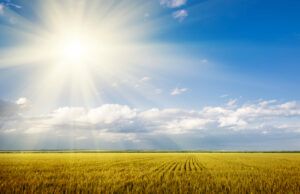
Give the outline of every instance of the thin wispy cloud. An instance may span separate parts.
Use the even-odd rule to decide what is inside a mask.
[[[183,9],[173,12],[172,16],[174,16],[172,17],[180,22],[182,22],[188,15],[188,11],[184,9]]]
[[[186,88],[179,88],[177,87],[173,89],[170,94],[173,96],[179,95],[188,91],[188,89]]]
[[[182,6],[186,4],[187,2],[187,0],[160,0],[160,4],[171,8],[177,8]]]
[[[12,2],[9,0],[5,0],[1,2],[0,3],[0,15],[3,15],[5,11],[5,8],[21,9],[22,7],[22,6]]]
[[[236,105],[237,101],[237,99],[232,99],[227,102],[227,106],[231,106],[229,107]]]
[[[139,81],[143,82],[146,82],[152,79],[151,78],[151,77],[146,76],[140,79],[142,80]]]
[[[226,98],[230,96],[227,94],[223,94],[219,96],[221,97],[219,98]]]

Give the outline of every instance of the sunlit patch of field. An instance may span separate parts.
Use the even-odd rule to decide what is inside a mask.
[[[300,193],[300,153],[0,153],[0,193],[78,193],[82,192],[87,193]]]

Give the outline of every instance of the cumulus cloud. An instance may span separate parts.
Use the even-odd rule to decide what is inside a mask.
[[[30,104],[28,99],[24,97],[19,98],[15,103],[21,108],[24,109],[29,107],[29,103]]]
[[[174,19],[179,20],[177,21],[182,22],[188,15],[188,11],[184,9],[180,9],[182,10],[178,10],[174,12],[173,13],[172,15]]]
[[[215,117],[219,127],[226,127],[237,130],[246,129],[256,129],[260,128],[261,124],[266,122],[270,124],[269,127],[272,126],[277,129],[276,123],[281,122],[285,123],[287,118],[298,117],[300,116],[300,109],[299,105],[295,102],[288,102],[280,104],[277,104],[273,101],[262,101],[256,104],[245,104],[239,107],[231,107],[233,106],[225,107],[205,107],[203,110],[203,114],[209,116],[213,116]],[[232,101],[228,101],[230,105]]]
[[[0,118],[3,117],[10,117],[18,115],[18,114],[20,110],[20,106],[17,104],[13,102],[2,100],[0,100]]]
[[[160,0],[160,4],[164,6],[170,7],[171,8],[175,8],[180,7],[186,4],[187,2],[187,0]]]
[[[51,128],[59,129],[68,126],[73,126],[71,127],[85,130],[90,129],[103,131],[128,133],[129,132],[142,132],[185,133],[191,130],[208,130],[212,127],[221,130],[245,130],[260,129],[264,126],[278,128],[278,126],[288,126],[288,119],[300,118],[300,105],[296,102],[274,103],[268,105],[268,100],[256,103],[246,103],[239,106],[228,106],[228,104],[221,106],[204,107],[200,110],[168,109],[161,109],[155,108],[147,110],[140,110],[132,108],[126,105],[112,104],[105,104],[96,108],[88,109],[81,107],[63,107],[56,110],[49,114],[42,117],[36,117],[27,120],[27,123],[31,123],[30,127],[25,131],[32,134],[34,130],[39,132]],[[298,125],[293,123],[294,128]]]
[[[39,134],[49,132],[50,128],[49,129],[49,125],[45,124],[41,124],[37,123],[37,124],[32,123],[33,125],[28,128],[24,130],[24,134]]]
[[[300,133],[300,106],[298,102],[294,101],[285,102],[271,101],[259,101],[240,104],[235,102],[227,103],[221,106],[208,106],[197,110],[172,108],[164,109],[155,108],[144,110],[140,110],[126,105],[114,104],[107,104],[94,108],[72,107],[63,107],[55,110],[48,114],[36,116],[32,116],[8,117],[11,119],[2,119],[2,123],[0,126],[0,136],[17,135],[41,135],[49,137],[59,137],[72,138],[82,143],[91,139],[100,139],[107,142],[131,142],[137,143],[150,138],[153,142],[157,137],[176,136],[187,136],[191,138],[194,136],[209,137],[208,136],[220,137],[230,134],[248,134],[246,133],[268,136],[275,134],[285,134]],[[1,114],[4,115],[3,111],[7,111],[6,115],[11,115],[12,109],[8,108],[3,109],[3,104]],[[9,105],[19,106],[16,103],[9,103]]]
[[[111,104],[106,104],[94,109],[87,109],[79,107],[66,107],[60,108],[56,110],[52,113],[52,117],[55,123],[61,124],[68,123],[76,121],[77,122],[96,124],[98,123],[109,124],[114,123],[120,121],[129,120],[135,117],[136,115],[136,110],[132,109],[125,105]]]
[[[176,88],[178,87],[174,88],[170,94],[173,96],[182,94],[183,93],[187,91],[189,89],[185,88]]]
[[[136,142],[140,142],[140,141],[136,134],[132,133],[119,133],[105,132],[99,131],[101,132],[95,133],[96,137],[100,138],[107,139],[107,141],[112,142],[122,142],[127,141]]]
[[[209,119],[197,118],[191,117],[189,118],[185,118],[176,120],[172,120],[166,124],[165,128],[164,133],[178,134],[190,132],[188,131],[192,130],[200,130],[205,129],[206,126],[207,128],[207,124],[211,122]]]
[[[2,131],[4,132],[2,133],[13,133],[17,130],[15,129],[7,129]]]
[[[20,98],[16,101],[15,102],[3,100],[0,99],[0,119],[4,117],[15,117],[19,115],[24,109],[28,108],[29,104],[29,102],[26,98],[22,97],[23,98]]]
[[[79,140],[84,140],[88,139],[88,137],[84,136],[78,136],[74,139]]]
[[[290,101],[292,102],[287,102],[283,104],[280,105],[280,108],[288,110],[295,110],[299,108],[299,106],[296,101]]]

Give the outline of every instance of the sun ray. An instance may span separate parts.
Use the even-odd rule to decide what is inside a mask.
[[[27,93],[32,93],[37,109],[41,107],[48,110],[53,106],[61,106],[62,104],[70,106],[89,106],[102,104],[106,101],[114,102],[110,99],[120,99],[133,105],[142,104],[141,100],[154,101],[157,97],[152,95],[157,88],[149,83],[143,83],[143,87],[137,87],[142,76],[155,70],[159,71],[171,67],[164,64],[172,64],[172,69],[176,69],[179,60],[186,64],[191,60],[181,56],[176,58],[173,54],[177,52],[174,45],[164,44],[156,44],[151,37],[160,30],[155,27],[164,20],[164,16],[160,17],[158,13],[152,9],[154,4],[150,2],[142,4],[137,1],[89,1],[85,0],[73,1],[66,0],[62,1],[53,0],[38,3],[39,7],[34,14],[38,22],[34,24],[30,19],[21,17],[11,11],[13,15],[22,21],[7,27],[7,31],[22,40],[17,44],[12,46],[1,53],[0,68],[16,66],[16,65],[33,66],[40,70],[38,75],[30,74],[33,78]],[[158,14],[153,20],[143,18],[147,12]],[[112,84],[117,81],[122,83],[121,87],[113,87]]]

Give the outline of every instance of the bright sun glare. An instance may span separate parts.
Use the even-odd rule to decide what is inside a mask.
[[[56,42],[54,47],[57,53],[58,61],[59,59],[61,63],[62,62],[67,65],[72,65],[80,63],[86,63],[88,59],[93,57],[92,55],[93,51],[91,42],[85,37],[81,35],[68,35],[55,41]]]
[[[144,15],[148,8],[147,6],[136,6],[136,4],[130,4],[116,8],[109,12],[106,11],[116,3],[112,0],[105,3],[101,1],[93,1],[93,6],[88,6],[87,0],[79,1],[68,1],[52,0],[41,3],[36,15],[41,18],[36,26],[23,19],[24,24],[20,22],[16,31],[11,31],[21,38],[25,42],[0,53],[0,66],[29,65],[37,65],[41,73],[35,76],[35,85],[31,88],[37,88],[38,96],[42,104],[50,101],[54,103],[63,95],[69,95],[72,100],[77,103],[92,104],[93,102],[101,100],[103,94],[101,89],[106,88],[115,82],[123,82],[130,85],[129,80],[135,80],[135,75],[140,71],[139,67],[145,64],[144,60],[148,61],[149,55],[156,55],[155,60],[161,56],[157,53],[156,44],[147,44],[147,38],[155,32],[154,24],[151,22],[140,21],[135,19]],[[123,94],[127,93],[120,87],[118,92]]]
[[[87,48],[85,46],[79,39],[74,39],[76,40],[73,40],[66,42],[62,51],[64,58],[71,61],[81,60],[84,56],[85,58]]]

